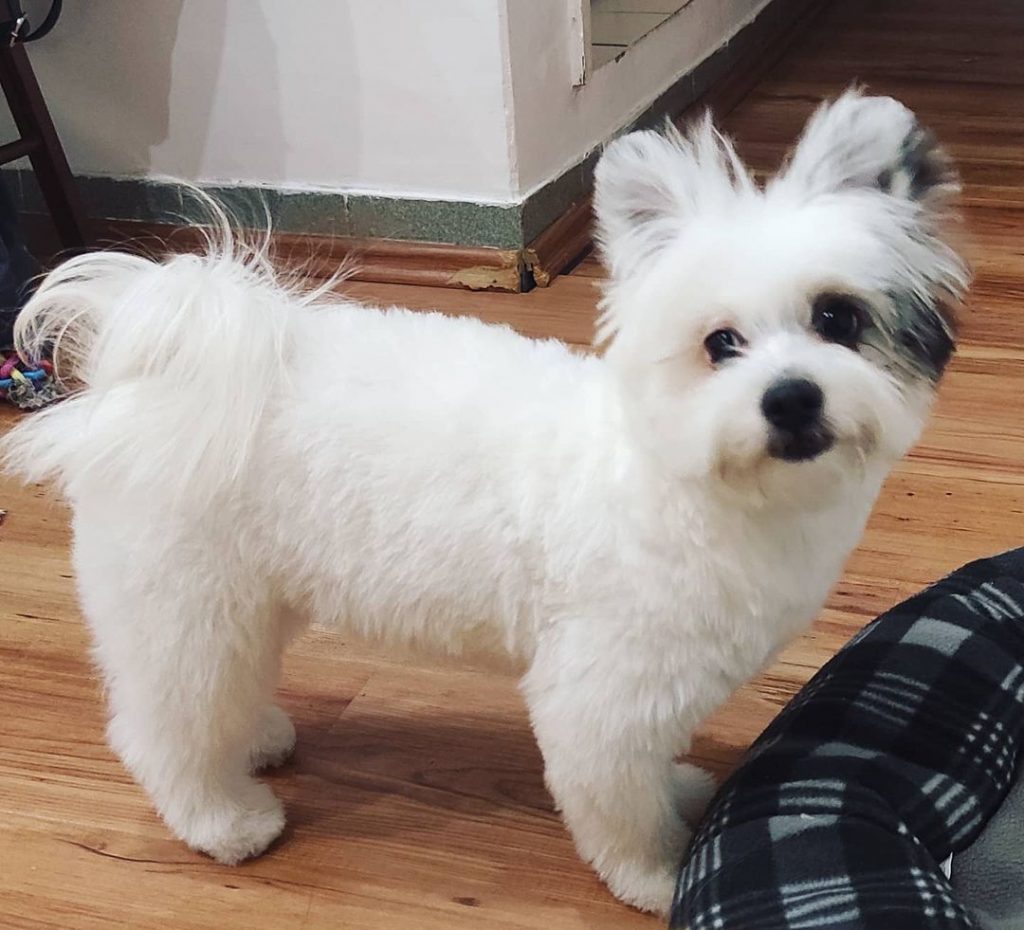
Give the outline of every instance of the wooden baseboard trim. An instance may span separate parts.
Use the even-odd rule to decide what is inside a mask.
[[[351,280],[508,292],[520,292],[529,287],[521,250],[506,250],[484,247],[467,247],[448,244],[393,240],[322,237],[294,234],[279,234],[273,237],[273,250],[286,268],[301,268],[312,278],[328,278],[344,264],[352,265]]]
[[[709,108],[720,118],[731,112],[751,91],[791,46],[806,30],[815,17],[827,6],[830,0],[773,0],[753,22],[704,63],[713,71],[722,66],[713,59],[718,55],[724,55],[729,63],[727,72],[674,118],[678,125],[684,123]],[[587,196],[573,205],[524,249],[525,265],[535,284],[543,288],[593,248],[593,217],[591,196]]]
[[[593,219],[591,197],[575,204],[524,249],[524,261],[534,284],[540,287],[547,287],[551,281],[591,248]]]
[[[281,233],[271,236],[271,249],[285,271],[299,271],[313,279],[326,279],[337,273],[344,264],[351,266],[350,280],[520,293],[533,285],[527,275],[521,250],[458,246],[449,244],[379,239],[365,239]],[[91,221],[94,247],[126,249],[149,255],[197,251],[204,243],[201,231],[194,228],[136,220],[100,219]],[[60,251],[47,217],[39,214],[21,214],[23,229],[32,251],[44,261],[60,256]]]

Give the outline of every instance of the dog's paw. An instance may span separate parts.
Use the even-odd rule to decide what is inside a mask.
[[[294,725],[284,710],[275,704],[271,704],[264,710],[250,754],[250,771],[256,771],[261,769],[280,765],[289,758],[294,749],[296,741],[296,733]]]
[[[206,854],[223,864],[232,865],[261,854],[282,832],[285,822],[284,806],[266,785],[254,783],[242,804],[232,804],[206,811],[192,823],[183,838],[190,847]]]
[[[660,834],[634,848],[634,854],[624,854],[623,846],[613,847],[607,854],[591,862],[618,900],[637,908],[663,916],[667,915],[670,909],[680,867],[693,835],[692,829],[678,816],[672,816],[661,825]]]
[[[717,791],[717,785],[713,777],[703,769],[688,763],[676,763],[674,770],[674,789],[676,808],[685,821],[692,826],[697,826],[707,807]]]
[[[621,901],[636,908],[664,917],[668,915],[671,905],[677,880],[678,864],[673,862],[657,867],[622,864],[610,872],[605,879],[611,892]]]

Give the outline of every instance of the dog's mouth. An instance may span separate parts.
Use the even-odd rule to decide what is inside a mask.
[[[824,424],[796,432],[775,429],[768,442],[768,453],[773,458],[788,462],[805,462],[815,459],[830,449],[835,444],[835,437],[832,431]]]

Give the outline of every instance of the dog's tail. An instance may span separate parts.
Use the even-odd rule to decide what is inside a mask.
[[[158,261],[119,252],[94,252],[70,259],[47,275],[16,321],[15,338],[19,354],[31,361],[52,350],[58,375],[74,396],[16,426],[0,443],[4,466],[30,481],[56,479],[73,498],[77,488],[100,483],[150,492],[159,487],[161,496],[185,494],[198,507],[242,472],[268,400],[287,378],[284,359],[296,305],[316,300],[323,289],[301,298],[275,276],[264,247],[249,248],[239,244],[222,209],[206,203],[214,221],[205,255],[181,254]]]

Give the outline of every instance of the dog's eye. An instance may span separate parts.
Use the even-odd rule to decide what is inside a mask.
[[[745,342],[738,332],[732,329],[720,329],[711,333],[703,342],[711,364],[718,364],[725,360],[739,355]]]
[[[823,294],[815,300],[812,311],[812,326],[819,335],[827,341],[853,348],[858,344],[863,327],[864,315],[861,305],[854,299],[846,296],[834,294]]]

